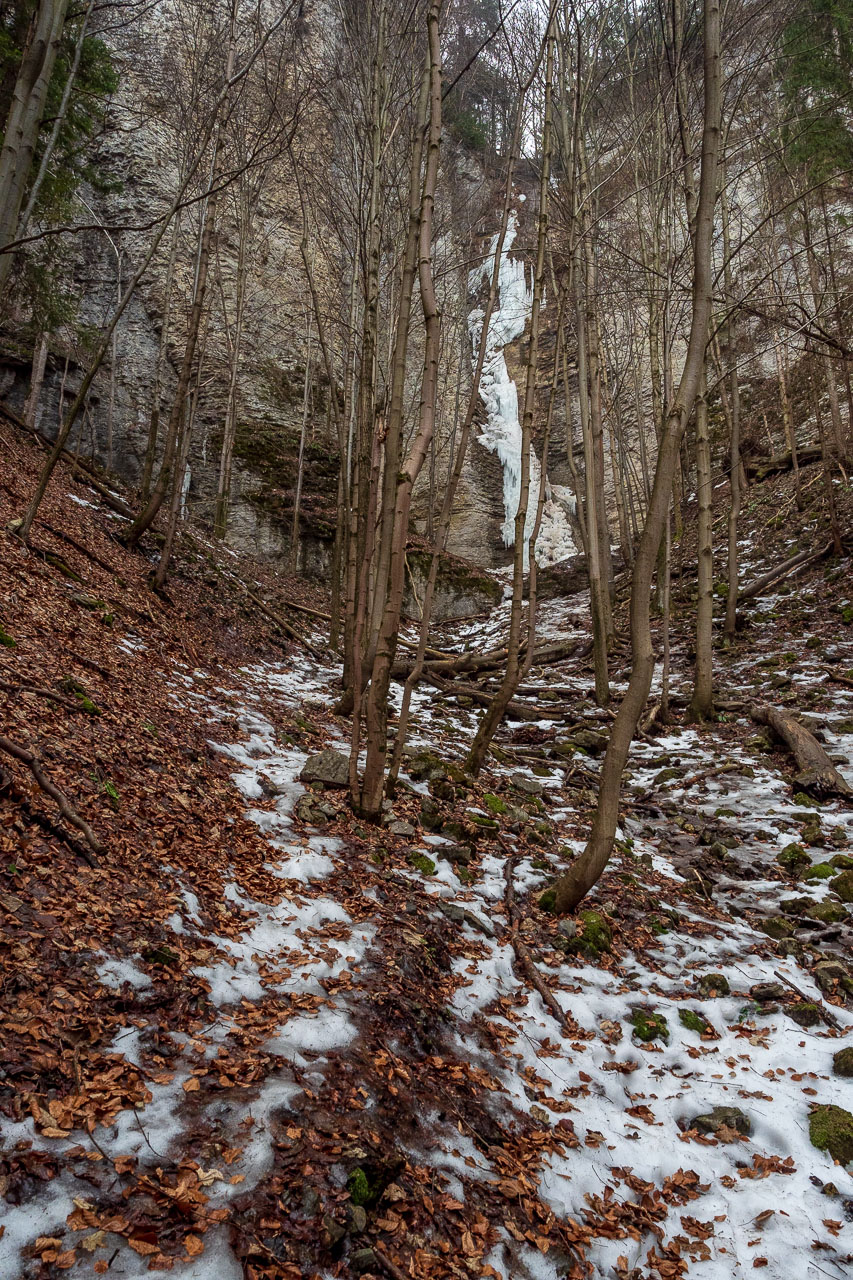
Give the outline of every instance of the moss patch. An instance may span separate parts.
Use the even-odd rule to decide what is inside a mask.
[[[841,1164],[847,1166],[853,1159],[853,1114],[836,1105],[822,1105],[814,1109],[809,1118],[809,1134],[812,1145],[818,1150],[825,1151]]]
[[[699,1013],[693,1010],[687,1009],[681,1009],[679,1012],[679,1021],[683,1027],[700,1035],[710,1034],[713,1030],[711,1024]]]
[[[416,851],[409,852],[409,861],[412,866],[426,876],[431,876],[435,874],[436,868],[435,862],[426,855]]]
[[[483,797],[484,803],[491,813],[496,814],[506,814],[508,811],[508,807],[504,801],[497,795],[486,793]]]
[[[16,642],[12,636],[11,636],[0,623],[0,645],[8,648],[12,648],[16,647]]]
[[[596,960],[605,952],[612,950],[612,931],[603,914],[593,910],[586,910],[579,913],[578,918],[579,929],[575,936],[565,940],[564,951],[572,955],[582,955],[591,960]]]
[[[822,880],[830,878],[836,874],[836,869],[830,863],[819,863],[812,866],[806,874],[806,880]]]
[[[655,1040],[661,1040],[667,1044],[669,1040],[669,1032],[668,1025],[664,1016],[660,1014],[639,1009],[633,1011],[630,1021],[637,1039],[644,1043],[649,1043]]]

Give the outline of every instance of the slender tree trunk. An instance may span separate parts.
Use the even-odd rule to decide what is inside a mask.
[[[692,313],[688,345],[680,383],[664,422],[649,510],[637,550],[632,583],[631,615],[632,667],[628,687],[614,722],[601,772],[598,803],[589,841],[584,851],[557,884],[555,909],[562,913],[575,909],[602,874],[612,851],[618,819],[622,775],[636,727],[647,700],[655,665],[650,626],[650,588],[660,541],[663,534],[684,430],[699,388],[704,363],[712,300],[711,258],[720,138],[720,13],[718,0],[703,0],[704,53],[704,93],[702,159],[697,209],[691,233],[693,245]]]
[[[237,422],[238,384],[249,264],[247,251],[252,213],[249,193],[241,193],[240,204],[240,220],[236,274],[237,286],[235,304],[234,333],[229,354],[229,380],[218,474],[214,521],[214,536],[219,539],[225,539],[227,530],[234,450]]]
[[[713,718],[713,554],[713,490],[708,415],[706,371],[703,365],[695,407],[697,492],[698,504],[697,529],[697,584],[698,588],[694,687],[689,712],[691,718],[701,721]]]
[[[308,422],[311,391],[311,361],[312,357],[311,344],[311,328],[310,319],[307,328],[307,348],[303,396],[303,411],[298,454],[291,536],[290,561],[291,572],[295,574],[298,568],[299,540],[300,508],[303,479],[304,454]],[[334,392],[331,386],[330,394]]]
[[[79,27],[72,63],[67,77],[59,107],[53,122],[50,135],[44,149],[37,174],[31,187],[26,207],[19,222],[16,233],[16,237],[19,241],[25,237],[46,175],[48,171],[58,138],[67,115],[71,95],[78,71],[85,41],[88,23],[96,0],[90,0]]]
[[[36,340],[33,358],[30,390],[22,412],[22,419],[31,426],[35,427],[48,354],[48,342],[47,333],[39,332]]]
[[[160,406],[162,391],[163,368],[168,345],[175,265],[180,229],[181,216],[179,211],[175,217],[172,241],[166,274],[164,312],[160,335],[151,396],[152,401],[147,440],[140,486],[140,495],[143,505],[148,502],[159,433]]]

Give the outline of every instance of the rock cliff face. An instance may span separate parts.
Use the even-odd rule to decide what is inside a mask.
[[[247,256],[250,261],[238,380],[235,447],[227,537],[233,546],[278,558],[289,551],[299,438],[306,421],[306,448],[299,558],[302,568],[323,574],[330,564],[337,489],[338,449],[329,409],[330,390],[318,348],[300,251],[302,216],[298,192],[284,164],[252,204]],[[182,212],[174,252],[173,286],[169,293],[171,233],[167,233],[150,268],[122,316],[110,354],[95,382],[70,444],[136,486],[141,482],[154,404],[164,424],[172,401],[186,334],[202,205],[195,203]],[[471,347],[467,321],[478,291],[466,277],[472,251],[486,254],[499,220],[500,196],[475,157],[456,148],[450,139],[444,151],[444,240],[440,251],[454,267],[444,275],[445,332],[461,354],[442,392],[435,455],[424,469],[413,500],[413,531],[429,536],[440,508],[455,425],[470,395]],[[236,188],[220,196],[207,319],[199,342],[204,355],[201,378],[191,395],[192,447],[183,501],[186,513],[204,524],[212,524],[228,389],[229,355],[234,336],[239,248]],[[150,230],[112,235],[89,230],[71,243],[76,321],[53,332],[35,421],[51,437],[83,377],[96,337],[145,250]],[[132,116],[134,127],[115,131],[103,144],[102,167],[117,181],[108,193],[82,189],[93,224],[141,228],[167,203],[178,183],[178,162],[174,140]],[[490,413],[481,402],[452,518],[449,550],[487,569],[508,564],[512,556],[503,539],[505,474],[499,455],[484,444]],[[21,413],[30,390],[33,335],[23,318],[0,345],[0,397]],[[340,308],[340,281],[348,272],[330,228],[322,237],[332,247],[314,261],[318,291]],[[122,49],[122,96],[128,115],[147,90],[133,60]],[[508,376],[521,380],[524,319],[505,349]],[[524,255],[532,239],[532,203],[520,193],[517,249]],[[309,26],[327,33],[332,19],[320,1],[304,8]],[[560,443],[555,440],[552,471],[561,474]],[[420,371],[420,358],[412,358],[413,388]]]

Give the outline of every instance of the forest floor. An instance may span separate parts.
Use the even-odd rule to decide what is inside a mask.
[[[97,855],[12,755],[0,754],[0,1197],[0,1279],[169,1273],[184,1280],[275,1280],[300,1277],[701,1278],[720,1280],[760,1269],[775,1280],[846,1276],[853,1258],[853,1126],[851,1098],[853,883],[853,801],[817,803],[795,787],[792,762],[746,715],[753,698],[803,713],[853,784],[853,563],[828,559],[752,602],[737,644],[716,654],[719,697],[730,708],[709,726],[687,725],[679,708],[690,688],[688,600],[677,611],[673,649],[674,722],[640,736],[631,754],[617,854],[577,919],[558,921],[539,900],[585,839],[610,714],[593,706],[589,663],[575,658],[529,674],[531,719],[507,722],[475,787],[457,769],[479,717],[469,700],[418,687],[406,775],[384,829],[359,824],[339,790],[304,786],[298,776],[311,753],[345,744],[349,726],[332,714],[340,668],[315,630],[312,652],[274,635],[244,589],[322,609],[319,593],[201,540],[186,541],[167,601],[148,590],[149,561],[114,540],[123,522],[61,467],[28,552],[4,530],[30,493],[40,454],[3,425],[0,446],[13,463],[0,480],[0,733],[30,751],[98,838]],[[797,513],[786,479],[750,490],[742,528],[746,580],[819,538],[817,503]],[[488,648],[506,623],[506,605],[486,619],[450,624],[435,638],[449,648]],[[587,636],[584,595],[543,603],[543,637]],[[304,631],[311,614],[287,614]]]

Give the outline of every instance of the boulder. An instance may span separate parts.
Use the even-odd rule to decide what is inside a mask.
[[[326,786],[334,788],[346,788],[349,784],[349,758],[340,751],[329,748],[309,756],[299,775],[300,781],[307,783],[319,782]]]
[[[542,794],[543,790],[543,785],[541,781],[521,773],[515,773],[510,780],[513,788],[527,795],[538,796]]]
[[[853,870],[845,870],[830,881],[830,887],[841,900],[846,903],[853,903]]]

